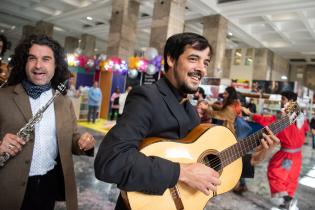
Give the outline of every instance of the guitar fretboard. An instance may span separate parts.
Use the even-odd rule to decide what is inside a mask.
[[[264,128],[260,130],[239,141],[239,142],[227,148],[219,153],[220,159],[222,160],[221,164],[222,168],[228,165],[239,158],[243,156],[247,153],[251,151],[255,148],[261,144],[261,140],[263,136],[263,133],[267,133],[267,132],[266,128]],[[290,125],[290,120],[288,116],[286,116],[275,122],[270,125],[269,126],[270,130],[275,134],[279,133],[281,131],[285,128]]]

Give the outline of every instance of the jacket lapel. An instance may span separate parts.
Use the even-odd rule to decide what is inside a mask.
[[[61,143],[60,139],[63,139],[61,135],[62,135],[62,132],[63,118],[64,120],[63,116],[64,114],[62,108],[63,101],[63,97],[59,96],[55,98],[54,103],[55,118],[56,128],[56,132],[57,140],[59,148],[59,149],[62,148],[60,145],[62,142]],[[53,91],[53,94],[55,94],[55,91]]]
[[[32,112],[29,100],[29,96],[26,93],[22,85],[20,84],[19,84],[14,88],[14,92],[16,93],[16,97],[15,95],[14,100],[25,119],[27,121],[32,118]]]
[[[156,83],[159,90],[162,94],[163,99],[176,119],[178,123],[179,127],[179,133],[180,137],[185,137],[186,133],[189,128],[187,126],[189,121],[190,123],[191,121],[190,116],[187,114],[182,114],[186,112],[183,105],[181,105],[169,87],[165,80],[166,79],[161,79]]]

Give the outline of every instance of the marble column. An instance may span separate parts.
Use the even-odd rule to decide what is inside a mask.
[[[131,56],[133,55],[135,45],[137,29],[138,18],[139,10],[139,2],[134,0],[116,0],[112,2],[112,14],[110,22],[110,28],[107,45],[107,56],[118,56],[123,59],[127,60]]]
[[[79,47],[79,39],[75,37],[70,36],[66,36],[68,37],[65,37],[64,47],[65,53],[72,53],[70,54],[74,53],[75,49]],[[77,72],[72,72],[72,77],[73,75],[72,81],[75,86],[77,82]]]
[[[203,18],[203,34],[208,40],[211,45],[214,52],[212,56],[212,61],[209,66],[208,69],[208,76],[215,77],[220,77],[220,79],[223,75],[223,62],[226,44],[226,38],[228,26],[228,22],[227,19],[220,15],[211,15]]]
[[[110,28],[107,43],[107,49],[106,53],[108,57],[113,56],[117,56],[125,60],[126,60],[133,55],[136,41],[137,25],[138,21],[139,9],[140,5],[139,1],[135,0],[116,0],[112,2],[112,14],[110,22]],[[100,75],[100,87],[103,95],[103,99],[101,104],[100,115],[101,118],[107,118],[110,105],[110,98],[112,83],[113,76],[112,72],[102,71]]]
[[[33,34],[35,34],[35,27],[30,25],[24,25],[22,31],[22,39],[24,39],[28,37]]]
[[[272,76],[273,62],[273,52],[265,48],[256,48],[255,50],[255,54],[253,62],[253,80],[271,80]]]
[[[314,91],[315,91],[315,66],[313,65],[307,65],[306,67],[306,71],[304,83],[307,87]]]
[[[273,68],[271,72],[271,80],[280,81],[282,76],[286,76],[289,77],[289,61],[286,59],[280,56],[275,53],[273,53],[273,65],[272,63]]]
[[[222,77],[225,78],[230,78],[231,67],[232,57],[232,49],[226,49],[225,51],[225,55],[223,60],[222,69],[223,70]]]
[[[65,41],[64,48],[67,54],[68,53],[74,53],[75,49],[79,47],[79,39],[75,37],[70,36],[66,36],[68,37],[65,37]]]
[[[154,47],[158,50],[159,54],[163,54],[164,45],[168,37],[177,33],[181,33],[184,31],[185,9],[186,4],[186,0],[167,0],[169,1],[161,0],[155,0],[152,21],[150,40],[150,47]]]
[[[96,44],[96,37],[92,35],[88,34],[82,34],[81,36],[81,40],[80,47],[82,50],[82,52],[84,55],[91,56],[95,54],[95,51],[94,51]]]
[[[36,23],[35,30],[35,34],[40,35],[46,35],[50,37],[54,36],[53,35],[53,29],[54,25],[51,23],[50,23],[43,21],[39,21]]]
[[[290,67],[290,71],[289,80],[297,82],[300,86],[304,86],[306,81],[307,81],[307,77],[311,76],[309,75],[307,73],[307,65],[305,64],[291,64]],[[311,78],[313,77],[309,77]]]

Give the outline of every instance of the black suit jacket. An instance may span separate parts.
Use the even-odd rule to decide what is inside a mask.
[[[94,164],[96,177],[103,181],[111,183],[116,183],[119,188],[126,191],[139,191],[151,194],[162,194],[168,188],[172,187],[177,183],[179,175],[179,163],[175,163],[158,157],[148,157],[138,151],[139,142],[143,139],[149,137],[162,137],[175,140],[186,136],[188,132],[200,123],[200,119],[194,107],[188,102],[185,106],[179,103],[178,98],[174,92],[174,89],[164,77],[154,84],[149,86],[140,86],[132,89],[127,98],[123,114],[114,127],[108,132],[100,146]]]

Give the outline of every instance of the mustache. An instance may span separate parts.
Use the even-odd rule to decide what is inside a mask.
[[[202,75],[200,71],[194,71],[192,72],[188,72],[188,76],[193,77],[197,77],[200,81],[202,79]]]
[[[46,69],[42,67],[39,68],[35,67],[31,69],[32,72],[36,72],[41,71],[42,72],[46,72]]]

